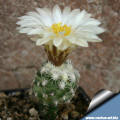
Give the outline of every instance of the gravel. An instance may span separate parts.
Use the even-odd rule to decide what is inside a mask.
[[[15,92],[11,91],[7,92],[0,92],[0,120],[46,120],[42,117],[39,107],[39,102],[37,98],[32,95],[29,94],[29,92],[31,90],[20,91],[22,90]],[[81,88],[79,87],[76,92],[75,96],[74,97],[68,105],[68,103],[60,105],[59,106],[58,116],[57,116],[56,120],[78,120],[85,115],[86,112],[89,104],[90,103],[90,99],[89,98]],[[49,120],[49,118],[47,119]]]

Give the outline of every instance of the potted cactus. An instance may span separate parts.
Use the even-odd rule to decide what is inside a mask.
[[[84,47],[88,47],[88,42],[99,42],[103,41],[96,35],[103,33],[104,29],[100,27],[99,28],[100,22],[90,16],[92,15],[88,13],[84,10],[80,11],[80,9],[76,9],[72,10],[71,9],[70,7],[65,7],[62,11],[58,5],[54,5],[53,9],[45,8],[36,8],[36,12],[29,12],[25,15],[21,17],[19,17],[19,21],[16,24],[20,26],[16,29],[18,29],[20,33],[25,33],[29,36],[31,40],[35,42],[37,46],[39,46],[43,45],[45,49],[46,53],[48,57],[48,61],[44,63],[41,67],[37,72],[34,81],[33,79],[32,89],[34,96],[38,99],[39,103],[38,105],[41,110],[41,114],[45,120],[52,120],[59,119],[58,116],[59,111],[61,106],[65,104],[69,104],[73,99],[75,97],[76,91],[79,87],[80,74],[79,73],[73,66],[70,60],[67,60],[67,57],[70,53],[73,50],[78,46]]]

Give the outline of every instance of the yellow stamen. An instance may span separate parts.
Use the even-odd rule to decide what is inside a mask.
[[[71,27],[66,26],[68,25],[63,25],[62,27],[61,23],[56,23],[58,24],[53,24],[51,27],[53,31],[56,35],[63,34],[65,36],[69,35],[71,32]]]

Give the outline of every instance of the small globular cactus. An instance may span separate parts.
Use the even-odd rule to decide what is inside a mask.
[[[57,5],[55,5],[52,9],[44,7],[45,8],[36,8],[36,12],[28,12],[26,15],[19,17],[19,21],[16,24],[20,26],[16,29],[18,29],[20,33],[25,33],[32,38],[30,39],[36,43],[36,46],[40,46],[43,45],[47,54],[49,62],[45,63],[37,73],[34,82],[33,86],[33,90],[35,94],[39,99],[41,104],[40,107],[43,105],[43,110],[48,111],[48,112],[50,116],[44,115],[48,117],[44,120],[54,120],[53,116],[55,112],[56,112],[58,107],[57,106],[62,103],[69,102],[74,95],[78,84],[79,77],[80,77],[78,72],[74,69],[70,61],[66,61],[68,56],[70,52],[76,48],[78,46],[84,47],[88,47],[88,42],[99,42],[103,41],[98,37],[98,34],[102,34],[105,30],[99,26],[101,22],[91,17],[92,15],[86,11],[84,10],[76,9],[72,10],[71,7],[66,6],[63,10]]]
[[[78,71],[74,69],[70,61],[68,60],[60,66],[58,67],[55,66],[49,62],[45,63],[37,73],[33,84],[33,90],[35,94],[35,96],[37,96],[41,104],[43,104],[43,106],[51,110],[48,110],[49,114],[52,109],[54,109],[53,112],[57,112],[58,105],[64,103],[70,102],[71,99],[74,95],[78,85],[79,78],[80,76]]]

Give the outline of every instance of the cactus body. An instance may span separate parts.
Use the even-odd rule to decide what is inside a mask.
[[[55,66],[49,62],[45,63],[37,73],[37,74],[35,78],[33,86],[33,90],[35,94],[35,96],[37,96],[41,104],[47,109],[46,113],[50,113],[50,111],[54,112],[54,115],[57,111],[57,107],[58,105],[66,102],[70,102],[71,98],[74,96],[76,88],[77,88],[78,84],[79,76],[80,78],[78,71],[75,70],[72,65],[70,61],[65,62],[65,63],[58,67]],[[54,118],[50,119],[53,120],[53,119]]]

